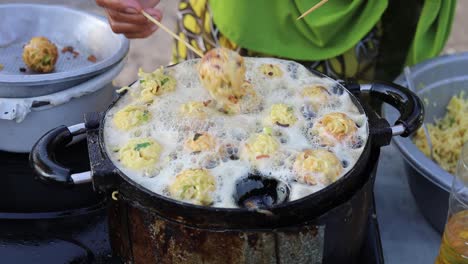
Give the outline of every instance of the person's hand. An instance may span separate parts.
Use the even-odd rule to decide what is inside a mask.
[[[143,38],[147,37],[157,30],[158,27],[152,23],[140,13],[143,9],[145,11],[159,21],[162,19],[162,12],[158,9],[154,8],[161,0],[96,0],[97,4],[106,10],[108,20],[112,30],[116,33],[124,34],[128,38]]]

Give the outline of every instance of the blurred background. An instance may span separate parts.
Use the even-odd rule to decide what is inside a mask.
[[[137,77],[137,71],[140,66],[146,71],[151,71],[155,69],[159,66],[168,64],[170,60],[173,42],[170,36],[161,30],[157,32],[147,39],[142,39],[132,40],[127,64],[115,81],[116,86],[124,86],[134,81]],[[451,53],[463,51],[468,51],[468,34],[464,28],[468,23],[468,1],[458,1],[457,5],[455,20],[450,38],[445,48],[444,53]],[[29,3],[43,3],[67,6],[84,10],[103,16],[105,15],[102,9],[96,5],[94,0],[75,0],[71,1],[63,0],[23,0],[20,2]],[[175,29],[176,17],[177,0],[161,0],[160,7],[164,13],[163,23],[171,29]],[[18,0],[0,0],[0,4],[5,3],[18,3]]]

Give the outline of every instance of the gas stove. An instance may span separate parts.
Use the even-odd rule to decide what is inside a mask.
[[[0,219],[0,255],[3,263],[119,263],[112,256],[107,234],[106,211],[103,207],[94,211],[84,212],[78,215],[62,216],[53,219],[51,214],[44,214],[38,213],[29,216],[33,219]],[[12,218],[12,213],[7,216]]]
[[[103,198],[92,191],[91,185],[77,188],[64,188],[60,186],[45,185],[35,180],[33,172],[29,165],[29,154],[0,151],[0,175],[3,180],[0,193],[0,249],[1,263],[104,263],[116,262],[112,258],[107,236],[106,213],[106,203]],[[65,164],[70,165],[80,171],[89,170],[89,162],[78,157],[87,156],[86,142],[82,141],[60,151],[60,160]]]
[[[47,185],[34,179],[35,175],[29,164],[29,153],[15,153],[0,151],[0,177],[2,180],[0,187],[0,212],[7,213],[37,213],[67,211],[71,211],[94,206],[102,202],[103,198],[102,196],[93,191],[92,184],[84,184],[70,188],[62,186],[48,184]],[[85,139],[74,144],[57,152],[57,158],[59,162],[74,169],[74,172],[89,171],[89,161],[83,157],[89,156]]]

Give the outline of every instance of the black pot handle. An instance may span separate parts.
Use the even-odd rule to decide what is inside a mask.
[[[368,93],[371,97],[376,98],[385,102],[396,108],[399,112],[400,116],[393,126],[391,127],[392,135],[399,135],[403,137],[407,137],[417,131],[422,125],[424,117],[424,108],[423,103],[417,95],[408,89],[394,83],[378,82],[373,82],[375,83],[360,85],[360,93]]]
[[[86,129],[84,123],[81,123],[70,127],[62,126],[52,129],[40,138],[33,147],[30,156],[30,164],[37,174],[39,180],[49,183],[58,183],[66,186],[91,182],[91,175],[89,171],[80,173],[73,174],[72,169],[59,164],[56,160],[55,153],[58,148],[65,146],[72,141],[73,137],[85,133]]]

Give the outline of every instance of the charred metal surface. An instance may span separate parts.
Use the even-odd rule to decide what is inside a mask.
[[[322,263],[324,244],[324,234],[325,226],[304,226],[302,228],[285,232],[277,232],[277,252],[278,263],[305,263],[318,264]]]
[[[127,263],[196,264],[200,263],[213,264],[248,264],[304,263],[321,263],[323,253],[324,237],[324,226],[309,225],[279,229],[263,230],[221,230],[201,229],[170,221],[159,216],[134,207],[128,207],[128,214],[129,220],[127,224],[131,235],[126,238],[117,232],[116,227],[121,232],[125,232],[125,227],[112,222],[121,221],[117,218],[110,218],[112,245],[116,254],[122,257],[123,261]],[[127,247],[131,243],[131,250]],[[130,257],[128,253],[134,254]],[[118,210],[122,211],[122,206]]]
[[[108,221],[109,228],[110,240],[111,246],[113,250],[114,255],[118,256],[122,261],[122,263],[133,263],[132,251],[131,244],[131,240],[128,228],[129,228],[127,209],[127,207],[125,203],[117,201],[111,201],[109,208],[108,215],[109,223]]]
[[[255,232],[233,231],[214,230],[200,229],[169,221],[158,216],[152,215],[153,221],[148,230],[152,237],[154,242],[156,255],[155,262],[159,263],[168,264],[172,263],[177,264],[188,263],[186,264],[205,263],[274,263],[274,245],[273,234],[266,232]]]
[[[104,192],[113,191],[120,182],[118,175],[115,171],[115,167],[110,160],[106,159],[102,152],[105,151],[101,146],[99,139],[100,128],[99,123],[101,119],[104,115],[104,113],[87,113],[85,116],[85,125],[87,128],[87,138],[91,171],[93,182],[93,186],[96,191]]]
[[[133,255],[133,263],[138,264],[148,264],[159,263],[154,256],[155,252],[154,248],[155,244],[151,237],[151,233],[148,230],[150,226],[150,222],[151,216],[143,213],[137,209],[133,207],[128,208],[129,224],[128,226],[130,235],[132,251]]]
[[[375,164],[368,173],[373,175],[360,191],[359,191],[350,199],[341,205],[328,212],[317,220],[320,222],[326,222],[325,241],[323,263],[342,263],[343,259],[347,259],[346,263],[355,263],[362,245],[367,229],[368,213],[372,206],[373,196],[373,188],[378,160],[378,156],[373,156],[370,160],[371,164]]]

